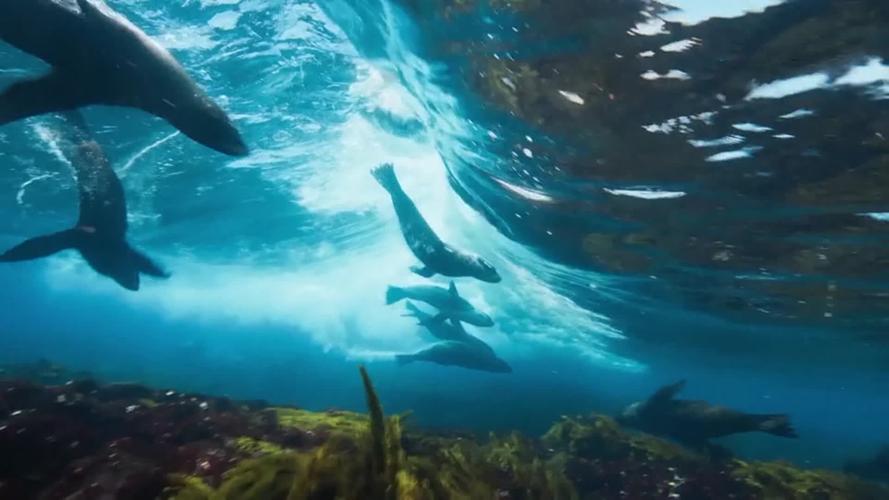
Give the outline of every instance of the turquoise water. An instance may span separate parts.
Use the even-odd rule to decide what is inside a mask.
[[[612,413],[674,379],[688,378],[687,395],[750,411],[790,413],[801,438],[793,441],[761,436],[733,437],[726,443],[739,454],[831,466],[871,453],[888,440],[886,316],[884,253],[831,254],[830,242],[865,238],[866,248],[885,247],[887,197],[819,206],[794,205],[788,192],[828,167],[849,164],[883,147],[885,123],[867,117],[886,108],[887,68],[863,39],[839,63],[834,56],[775,75],[751,54],[748,67],[764,72],[742,92],[697,100],[684,88],[665,87],[644,96],[638,85],[716,70],[722,47],[712,38],[706,20],[723,15],[722,24],[765,22],[763,8],[780,2],[725,2],[725,10],[710,12],[706,2],[674,2],[685,10],[666,16],[686,27],[667,38],[703,48],[696,58],[652,64],[651,73],[634,70],[632,83],[612,82],[632,104],[591,125],[585,115],[542,123],[490,103],[477,80],[479,52],[507,60],[582,53],[584,40],[571,26],[486,8],[456,19],[435,16],[432,2],[201,0],[176,4],[128,0],[111,5],[171,51],[203,88],[229,112],[252,152],[235,160],[196,144],[159,119],[131,109],[95,107],[83,111],[124,185],[129,203],[130,239],[173,272],[170,280],[148,280],[135,294],[96,274],[72,251],[45,260],[0,266],[0,362],[46,359],[108,378],[322,408],[361,408],[363,401],[354,365],[369,364],[388,411],[412,410],[421,426],[541,432],[559,415],[594,411]],[[471,330],[512,366],[512,374],[494,374],[428,364],[396,366],[392,355],[418,350],[430,344],[401,308],[383,304],[387,285],[425,283],[408,269],[416,261],[404,243],[389,199],[368,172],[379,163],[393,162],[404,187],[443,240],[485,256],[504,276],[499,285],[459,279],[460,294],[495,317],[496,328]],[[48,119],[37,117],[0,128],[0,243],[6,249],[22,239],[70,226],[76,214],[76,187],[50,133]],[[628,33],[622,15],[605,13],[604,47],[589,57],[648,61],[647,48],[670,45]],[[0,47],[0,85],[45,69],[34,58],[4,45]],[[825,139],[817,133],[835,114],[862,113],[864,135]],[[821,237],[824,257],[849,265],[790,268],[778,255],[797,263],[809,255],[787,243]],[[817,299],[758,287],[771,281],[818,286]],[[676,234],[699,237],[705,258],[661,242]],[[555,88],[556,107],[592,104],[577,88]],[[628,232],[659,242],[648,246],[610,237]],[[671,142],[704,150],[695,164]],[[503,77],[498,88],[521,86],[521,76]],[[802,109],[799,127],[777,119]],[[716,101],[726,119],[702,117]],[[819,227],[818,216],[853,220]],[[831,292],[848,284],[862,287],[844,295]],[[671,106],[686,111],[670,123]],[[620,133],[632,129],[649,144]],[[723,138],[723,146],[700,145]]]

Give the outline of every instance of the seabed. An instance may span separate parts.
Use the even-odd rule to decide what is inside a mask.
[[[86,377],[58,383],[65,374],[49,365],[0,373],[0,499],[16,499],[325,500],[413,500],[674,499],[889,499],[889,488],[835,472],[806,470],[784,463],[747,462],[723,453],[697,452],[652,436],[625,430],[603,415],[563,416],[541,438],[514,434],[480,437],[413,429],[408,415],[385,416],[367,370],[360,368],[367,400],[368,414],[339,411],[320,412],[146,387],[138,384],[100,384]]]

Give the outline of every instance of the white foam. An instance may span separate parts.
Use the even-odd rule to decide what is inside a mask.
[[[881,58],[871,57],[867,62],[848,68],[846,72],[832,81],[828,74],[821,72],[779,80],[761,85],[756,85],[747,96],[748,100],[769,98],[775,99],[823,88],[833,88],[847,86],[867,86],[874,87],[875,98],[889,97],[889,65],[885,64]],[[782,118],[794,118],[808,115],[807,110],[797,110],[799,111],[782,116]]]
[[[807,109],[797,109],[797,110],[780,116],[779,118],[784,119],[795,119],[810,116],[815,114],[813,110]]]
[[[747,132],[760,133],[767,132],[772,130],[772,128],[765,126],[758,125],[753,123],[745,122],[747,123],[743,123],[733,124],[733,128],[738,130]]]
[[[694,25],[715,18],[734,18],[753,13],[761,13],[768,7],[781,4],[785,0],[754,0],[732,1],[696,0],[663,0],[665,4],[677,7],[679,10],[666,13],[663,19],[688,25]]]
[[[664,52],[670,52],[674,53],[683,52],[688,50],[698,45],[701,43],[699,39],[684,39],[660,46],[660,50]]]
[[[567,100],[575,104],[581,105],[585,105],[585,100],[580,96],[576,93],[562,90],[559,90],[559,94]]]
[[[193,26],[180,26],[168,30],[154,37],[160,45],[169,50],[209,50],[215,48],[217,43],[212,36],[212,31],[209,26],[191,27]]]
[[[319,6],[314,3],[305,3],[287,2],[278,19],[279,28],[277,38],[281,40],[314,40],[322,37],[323,33],[319,33],[319,24],[327,28],[334,25]]]
[[[826,87],[829,82],[829,76],[824,73],[816,73],[774,81],[766,84],[755,86],[746,97],[747,100],[762,99],[777,99]]]
[[[241,0],[200,0],[201,6],[204,8],[218,6],[237,5]]]
[[[135,154],[121,167],[117,170],[119,175],[123,176],[138,160],[151,151],[164,144],[170,140],[180,135],[180,131],[175,131],[144,147]]]
[[[237,27],[238,22],[241,16],[241,13],[237,11],[229,11],[221,13],[215,15],[209,20],[208,25],[216,29],[223,30],[231,30]]]
[[[866,64],[851,67],[844,75],[835,80],[833,84],[840,85],[849,85],[860,86],[883,82],[889,82],[889,65],[884,64],[881,58],[870,58]]]
[[[653,17],[646,21],[638,23],[632,28],[629,31],[630,34],[644,36],[651,36],[668,33],[665,27],[666,23],[661,19]]]
[[[496,178],[494,180],[503,187],[512,192],[522,197],[531,201],[544,202],[550,202],[554,201],[552,197],[542,192],[515,185]]]
[[[617,189],[603,188],[604,191],[617,196],[625,196],[648,200],[677,199],[686,196],[686,193],[681,191],[668,191],[653,189]]]
[[[16,195],[16,200],[19,205],[24,205],[24,198],[27,188],[34,183],[43,180],[52,178],[55,176],[52,174],[41,174],[32,177],[20,185]]]
[[[742,149],[718,153],[707,157],[705,161],[710,162],[721,162],[742,159],[752,157],[753,153],[762,148],[756,147],[747,147]]]
[[[676,69],[672,69],[667,72],[662,74],[651,70],[647,71],[641,75],[642,78],[648,80],[668,79],[683,80],[687,80],[691,78],[686,72]]]
[[[871,218],[872,219],[883,222],[889,222],[889,212],[874,212],[870,213],[863,213],[858,215]]]
[[[707,140],[689,140],[688,143],[697,148],[705,148],[739,144],[744,142],[744,137],[737,135],[731,135],[720,138]]]

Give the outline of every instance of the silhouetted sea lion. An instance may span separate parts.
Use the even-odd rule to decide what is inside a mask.
[[[172,55],[125,18],[110,8],[101,0],[0,0],[0,39],[49,63],[53,69],[44,77],[16,82],[0,94],[0,125],[32,116],[97,104],[135,107],[165,119],[195,141],[227,154],[239,156],[247,154],[247,147],[224,111],[206,95],[190,77]]]
[[[426,303],[438,309],[441,317],[463,322],[482,327],[489,327],[494,325],[493,319],[485,313],[477,310],[474,306],[459,295],[455,283],[451,280],[449,288],[426,285],[403,287],[389,286],[386,293],[386,304],[389,305],[405,299],[410,299]]]
[[[434,344],[413,354],[406,354],[396,355],[396,360],[400,366],[417,361],[425,361],[447,366],[459,366],[465,368],[498,373],[507,373],[512,372],[511,366],[491,352],[483,350],[463,342],[447,341]]]
[[[428,332],[441,341],[427,348],[412,354],[396,355],[396,361],[401,365],[416,361],[424,361],[438,364],[499,373],[506,373],[512,371],[511,367],[504,361],[496,355],[492,348],[480,339],[468,333],[459,321],[448,320],[440,315],[434,316],[421,310],[409,301],[406,305],[409,312],[407,315],[417,319],[419,325],[423,326]]]
[[[29,239],[0,255],[0,262],[7,262],[31,260],[51,255],[66,249],[76,249],[96,272],[112,278],[123,287],[134,291],[140,288],[140,273],[165,278],[169,275],[150,259],[130,246],[126,239],[127,223],[126,201],[121,183],[98,144],[91,136],[80,114],[76,112],[64,113],[65,124],[59,141],[60,149],[73,166],[78,186],[80,205],[79,218],[74,228],[48,235]]]
[[[645,401],[635,403],[627,407],[618,418],[618,422],[649,433],[673,438],[689,445],[700,446],[706,444],[709,439],[740,433],[753,432],[763,432],[782,437],[793,438],[797,437],[787,415],[779,414],[749,414],[714,405],[701,401],[677,400],[675,396],[685,385],[685,380],[663,387]]]
[[[502,280],[494,267],[481,257],[456,250],[442,241],[429,226],[411,199],[402,189],[391,164],[383,164],[373,169],[372,173],[382,187],[390,194],[404,238],[413,254],[422,262],[425,267],[411,267],[412,271],[424,277],[430,277],[436,274],[452,277],[473,277],[486,282],[495,283]]]

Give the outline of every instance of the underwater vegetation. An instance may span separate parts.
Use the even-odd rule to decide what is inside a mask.
[[[330,410],[322,412],[150,388],[134,384],[101,384],[85,378],[58,385],[45,385],[20,378],[0,380],[0,498],[30,499],[92,498],[202,500],[390,499],[394,500],[453,499],[595,499],[626,498],[877,499],[889,497],[889,489],[838,473],[804,470],[782,463],[745,462],[731,457],[700,454],[653,436],[623,430],[612,418],[598,415],[564,417],[539,439],[513,434],[479,437],[412,429],[405,415],[386,416],[367,370],[360,368],[369,413]]]

